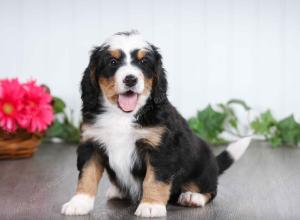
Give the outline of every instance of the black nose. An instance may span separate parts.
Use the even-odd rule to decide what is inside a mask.
[[[134,87],[132,86],[136,85],[137,81],[137,77],[136,77],[133,75],[128,75],[124,78],[123,82],[126,86],[130,87]]]

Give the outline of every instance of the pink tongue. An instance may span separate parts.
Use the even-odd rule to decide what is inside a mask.
[[[129,112],[134,110],[137,104],[138,95],[135,93],[129,95],[124,94],[120,94],[118,97],[118,103],[121,109],[126,112]]]

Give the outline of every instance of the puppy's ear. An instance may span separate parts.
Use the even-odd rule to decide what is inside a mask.
[[[154,54],[155,60],[154,75],[153,86],[151,94],[153,101],[157,104],[159,104],[165,102],[167,97],[167,81],[165,71],[163,67],[162,61],[162,57],[158,50],[158,48],[153,45],[151,45],[152,50]]]
[[[81,97],[83,104],[82,108],[83,120],[86,121],[92,120],[96,113],[100,111],[101,111],[101,106],[100,102],[101,96],[101,92],[98,85],[96,73],[101,62],[103,52],[103,48],[101,47],[98,47],[94,48],[91,54],[89,64],[87,68],[85,69],[81,83]]]

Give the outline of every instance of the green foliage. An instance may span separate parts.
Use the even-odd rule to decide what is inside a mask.
[[[225,130],[230,133],[236,136],[241,136],[238,126],[238,119],[235,111],[233,107],[233,105],[240,106],[246,111],[248,111],[251,109],[244,101],[237,99],[231,99],[225,104],[221,103],[217,105],[222,111],[225,116],[226,119],[225,124]]]
[[[295,119],[293,115],[290,116],[278,122],[277,126],[278,132],[281,138],[282,142],[282,144],[291,145],[295,145],[299,143],[300,139],[300,125],[299,123],[295,121]]]
[[[223,132],[227,132],[235,136],[242,137],[242,136],[239,130],[239,121],[235,111],[233,105],[237,105],[243,108],[247,112],[251,109],[244,101],[237,99],[233,99],[225,103],[217,104],[218,111],[214,110],[210,105],[198,112],[196,116],[189,119],[188,121],[190,126],[195,133],[207,141],[212,144],[219,145],[229,142],[220,136]],[[282,145],[295,146],[300,142],[300,124],[295,119],[293,115],[290,116],[278,121],[275,119],[270,110],[261,113],[261,114],[251,122],[249,126],[254,134],[263,136],[272,146],[277,147]]]
[[[65,111],[66,106],[63,100],[57,97],[53,97],[53,107],[55,114],[55,119],[51,127],[47,130],[45,138],[46,141],[49,141],[54,138],[58,138],[65,142],[72,143],[78,143],[80,138],[80,132],[78,128],[74,123],[68,116]]]
[[[79,129],[72,123],[67,118],[62,122],[61,122],[58,120],[56,118],[53,124],[48,130],[46,134],[46,139],[50,140],[52,138],[59,138],[66,142],[73,143],[77,143],[79,142],[80,134]]]
[[[268,111],[262,113],[253,121],[252,121],[250,125],[253,130],[254,134],[258,134],[264,136],[267,141],[272,144],[273,148],[282,144],[282,141],[279,135],[277,127],[278,122],[275,119],[272,114],[270,110],[266,110]]]
[[[202,138],[206,140],[210,143],[216,145],[220,145],[228,143],[228,141],[220,137],[223,131],[227,131],[237,136],[241,136],[238,127],[238,119],[234,110],[233,105],[238,105],[247,111],[251,108],[243,101],[238,99],[233,99],[224,104],[222,102],[216,106],[221,110],[217,111],[215,110],[209,105],[203,110],[198,112],[196,116],[189,119],[188,122],[193,131]]]
[[[213,110],[211,106],[209,105],[203,110],[198,112],[196,117],[189,119],[189,125],[191,126],[192,130],[196,132],[199,136],[206,140],[209,140],[210,143],[218,145],[219,144],[224,144],[227,142],[218,136],[224,129],[224,124],[226,116],[224,113],[216,112],[218,111]]]
[[[65,109],[66,106],[64,102],[61,98],[57,97],[53,97],[53,109],[55,113],[63,113]]]
[[[265,136],[266,139],[270,139],[273,135],[271,131],[273,131],[276,126],[277,122],[274,118],[269,109],[268,111],[264,112],[251,123],[251,127],[254,131],[256,134],[260,134],[264,136]]]
[[[255,134],[263,135],[266,139],[268,141],[272,144],[273,147],[277,147],[281,145],[283,145],[294,146],[298,144],[300,140],[300,125],[295,119],[293,115],[290,116],[283,119],[279,121],[275,120],[270,111],[269,110],[265,112],[264,112],[251,123],[251,127],[253,130]]]

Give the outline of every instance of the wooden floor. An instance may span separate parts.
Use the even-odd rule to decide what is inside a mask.
[[[261,142],[253,142],[245,155],[224,174],[220,177],[218,194],[214,202],[203,208],[187,208],[175,206],[168,206],[168,217],[160,219],[199,219],[203,220],[214,219],[230,220],[235,219],[249,220],[258,219],[285,219],[289,220],[300,219],[300,149],[283,148],[275,149]],[[32,159],[26,159],[14,161],[0,161],[0,220],[13,219],[35,219],[39,220],[50,219],[72,219],[76,220],[87,219],[138,219],[133,214],[136,207],[124,201],[106,201],[104,195],[109,184],[106,175],[102,181],[94,210],[89,216],[75,217],[66,217],[60,214],[61,205],[73,195],[75,189],[77,176],[76,163],[76,147],[59,144],[43,145]]]

